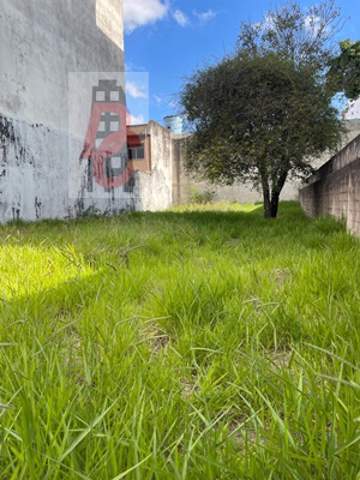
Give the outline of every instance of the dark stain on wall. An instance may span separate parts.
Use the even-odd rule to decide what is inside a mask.
[[[10,144],[15,144],[16,139],[13,125],[12,121],[8,120],[6,117],[0,116],[0,148],[2,151],[2,162],[7,164],[7,149]]]
[[[8,159],[8,149],[10,145],[13,146],[17,165],[25,163],[33,164],[33,160],[31,155],[29,155],[26,149],[22,144],[19,136],[15,132],[14,123],[12,120],[0,115],[0,149],[2,149],[2,162],[6,164]],[[1,176],[5,176],[7,171],[3,171]]]
[[[41,200],[37,197],[35,197],[35,206],[36,218],[39,219],[41,218],[41,210],[42,204]]]
[[[15,143],[16,138],[15,137],[14,129],[12,121],[8,120],[6,117],[0,116],[0,144],[1,146],[5,145],[9,143]]]
[[[19,208],[12,207],[12,212],[13,220],[15,221],[19,221],[20,219],[20,214],[21,212]]]

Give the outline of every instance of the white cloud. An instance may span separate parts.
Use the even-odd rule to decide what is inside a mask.
[[[140,125],[146,123],[145,120],[144,116],[141,114],[137,115],[127,114],[127,125]]]
[[[158,104],[161,104],[163,101],[162,97],[161,97],[158,95],[153,95],[153,97],[154,101]]]
[[[168,104],[170,108],[175,110],[176,109],[179,107],[179,104],[177,100],[175,99],[171,99],[173,100],[170,100]]]
[[[183,27],[187,26],[189,24],[189,20],[185,13],[178,9],[173,12],[173,17],[178,24]]]
[[[139,27],[156,22],[156,21],[160,20],[166,16],[168,12],[168,4],[162,0],[124,0],[124,10],[125,28],[128,33],[130,33]]]
[[[195,11],[193,12],[200,22],[204,24],[209,22],[214,19],[217,15],[217,13],[211,9],[209,9],[209,10],[201,12]]]
[[[145,91],[139,86],[135,83],[131,81],[127,81],[126,84],[126,93],[133,98],[138,99],[146,99],[147,95]]]

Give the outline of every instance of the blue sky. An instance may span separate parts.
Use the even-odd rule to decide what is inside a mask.
[[[239,31],[241,21],[260,21],[267,12],[285,3],[271,0],[124,0],[126,33],[125,38],[126,62],[128,84],[127,95],[128,107],[135,123],[150,119],[161,121],[165,115],[177,113],[177,97],[183,83],[197,68],[214,62],[233,50]],[[359,0],[338,0],[337,4],[342,10],[346,23],[340,36],[343,38],[360,39],[360,15]],[[301,0],[303,6],[310,6],[317,1]]]

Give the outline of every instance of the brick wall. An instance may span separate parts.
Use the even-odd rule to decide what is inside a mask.
[[[336,155],[321,167],[309,180],[307,186],[300,190],[300,201],[304,211],[310,216],[314,216],[331,215],[339,219],[344,219],[349,231],[360,236],[360,135],[353,140]]]

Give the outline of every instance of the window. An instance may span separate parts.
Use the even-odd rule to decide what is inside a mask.
[[[103,91],[98,90],[97,92],[96,90],[96,101],[99,102],[104,102],[105,100],[105,92]]]
[[[118,91],[111,91],[110,94],[110,101],[113,102],[119,102],[120,100],[120,92]]]
[[[131,147],[129,148],[128,152],[129,160],[143,160],[145,156],[144,153],[144,145],[139,145],[141,146]]]

